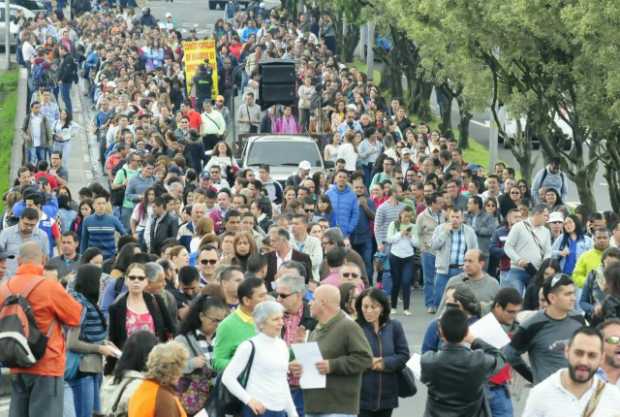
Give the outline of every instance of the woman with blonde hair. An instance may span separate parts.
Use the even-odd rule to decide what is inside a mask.
[[[155,346],[149,355],[147,362],[146,380],[138,387],[129,401],[128,417],[188,417],[176,393],[175,387],[183,373],[187,363],[189,355],[187,350],[180,342],[171,341],[166,343]]]

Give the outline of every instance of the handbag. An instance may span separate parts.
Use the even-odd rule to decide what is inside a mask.
[[[399,398],[406,398],[414,396],[417,392],[417,388],[414,375],[412,370],[409,367],[405,366],[397,373],[398,393]]]
[[[122,206],[124,200],[125,194],[126,186],[123,186],[116,189],[112,189],[110,192],[110,202],[112,206]],[[127,172],[125,168],[122,168],[122,171],[124,171],[124,175],[127,180]]]
[[[204,407],[209,395],[213,373],[207,366],[194,370],[193,372],[180,378],[176,388],[179,394],[180,400],[188,415],[192,416],[198,413]],[[188,335],[184,335],[188,345],[195,357],[203,354],[197,352],[187,336]]]
[[[66,355],[66,362],[64,376],[64,380],[69,381],[74,379],[78,376],[80,365],[81,354],[78,353],[71,350],[67,350]]]
[[[240,400],[230,393],[230,392],[222,382],[222,377],[223,373],[220,373],[216,380],[213,391],[209,397],[205,408],[209,417],[224,417],[227,415],[239,415],[243,406]],[[248,381],[255,353],[255,344],[250,340],[252,347],[251,353],[247,363],[244,369],[238,378],[239,383],[245,388]]]

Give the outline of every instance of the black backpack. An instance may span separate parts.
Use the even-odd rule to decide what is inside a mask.
[[[28,286],[18,293],[11,292],[8,285],[10,281],[5,282],[0,288],[0,297],[4,300],[0,306],[0,361],[3,365],[8,367],[29,368],[42,358],[46,349],[48,340],[54,327],[55,320],[53,319],[46,336],[38,329],[28,297],[33,290],[46,279],[42,277],[32,279]]]

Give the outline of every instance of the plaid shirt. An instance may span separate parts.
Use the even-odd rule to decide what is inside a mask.
[[[283,338],[287,345],[289,346],[294,343],[296,343],[296,336],[301,320],[303,313],[304,305],[302,303],[298,311],[294,314],[286,313],[284,315],[284,331]],[[290,386],[295,387],[299,387],[299,378],[293,377],[289,372],[288,377],[288,382]]]
[[[456,231],[451,231],[451,237],[450,260],[450,265],[463,265],[465,253],[467,249],[464,236],[463,227]]]
[[[212,367],[214,340],[212,340],[210,344],[205,335],[200,330],[196,330],[194,333],[197,343],[206,360],[210,367]]]

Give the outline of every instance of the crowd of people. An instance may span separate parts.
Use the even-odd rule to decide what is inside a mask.
[[[0,239],[0,362],[13,371],[10,416],[93,416],[166,417],[195,415],[205,408],[212,417],[226,414],[269,417],[332,416],[389,417],[402,399],[415,393],[407,364],[413,352],[398,316],[430,321],[422,341],[419,381],[428,386],[425,416],[513,417],[514,372],[534,385],[522,415],[529,417],[579,416],[618,417],[620,408],[620,217],[614,212],[594,213],[567,204],[567,177],[554,157],[533,179],[518,179],[514,169],[499,162],[492,173],[465,161],[456,141],[411,120],[399,99],[388,100],[364,74],[337,61],[334,23],[314,8],[295,16],[280,7],[269,11],[257,2],[242,10],[231,0],[213,32],[217,47],[217,63],[205,60],[191,80],[185,79],[182,38],[170,13],[158,22],[147,9],[117,8],[102,2],[84,3],[72,19],[65,18],[61,7],[30,20],[17,16],[19,34],[18,61],[28,69],[27,115],[24,125],[24,162],[4,200]],[[271,178],[269,165],[241,168],[233,155],[237,133],[305,133],[315,138],[333,170],[313,173],[309,161],[300,161],[295,173],[282,183]],[[95,182],[72,193],[66,164],[75,140],[85,140],[82,127],[72,121],[72,89],[88,96],[94,110],[93,133],[97,136],[106,184]],[[260,109],[258,64],[265,58],[295,59],[298,84],[296,105]],[[291,345],[316,342],[323,358],[313,365],[326,380],[323,388],[306,389],[300,381],[307,369],[291,354]],[[485,342],[485,334],[474,334],[468,327],[487,314],[494,317],[511,339],[501,350]],[[412,315],[413,290],[422,290],[425,315]],[[221,404],[227,394],[238,400],[233,413]],[[237,91],[243,99],[239,108],[231,111]],[[214,95],[214,68],[220,94]],[[188,39],[199,40],[195,28]]]

